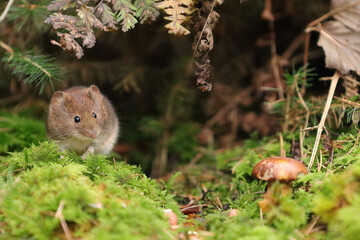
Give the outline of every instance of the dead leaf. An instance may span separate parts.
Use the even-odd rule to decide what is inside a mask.
[[[360,1],[358,0],[332,0],[332,8],[334,9],[338,9],[346,6],[351,4],[355,4],[352,6],[334,15],[334,18],[353,30],[357,32],[360,32]]]
[[[326,67],[331,68],[335,68],[343,74],[348,74],[352,70],[360,74],[360,33],[352,30],[348,28],[342,23],[338,21],[329,21],[319,25],[315,28],[320,32],[320,36],[317,44],[323,48],[326,56]]]

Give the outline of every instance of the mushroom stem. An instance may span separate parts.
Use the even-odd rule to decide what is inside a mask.
[[[273,184],[277,181],[270,181],[268,184],[266,191],[263,196],[262,200],[258,202],[258,204],[261,209],[263,213],[271,210],[272,206],[274,206],[277,198],[285,196],[291,193],[292,191],[291,183],[289,182],[279,182],[279,184],[278,185],[282,188],[279,190],[275,188],[277,187]]]

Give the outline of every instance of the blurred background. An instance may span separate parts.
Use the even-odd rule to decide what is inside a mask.
[[[50,43],[50,39],[58,39],[51,26],[43,21],[52,13],[46,9],[50,1],[44,0],[15,0],[6,18],[0,23],[1,55],[3,55],[0,70],[0,109],[24,115],[28,115],[45,122],[48,102],[54,90],[62,90],[72,86],[96,84],[111,101],[115,107],[121,122],[121,135],[114,151],[124,157],[128,163],[140,165],[146,174],[156,177],[160,177],[192,161],[198,161],[209,149],[219,151],[237,145],[241,145],[243,140],[250,137],[256,138],[271,135],[282,129],[282,115],[275,112],[267,103],[281,100],[276,79],[276,71],[280,78],[280,85],[285,89],[284,73],[295,71],[303,66],[305,29],[309,23],[329,11],[331,1],[291,0],[272,0],[272,11],[275,21],[270,21],[264,14],[265,5],[263,0],[236,1],[228,0],[213,9],[221,16],[213,32],[214,44],[210,57],[214,75],[212,91],[203,92],[197,88],[193,56],[194,33],[184,36],[170,35],[164,26],[167,22],[160,17],[152,24],[137,24],[135,28],[124,33],[120,30],[107,32],[95,31],[96,43],[92,49],[84,48],[84,56],[80,59],[70,55],[57,46]],[[36,82],[24,83],[27,77],[20,71],[15,71],[14,61],[9,61],[12,50],[19,54],[36,56],[45,55],[63,69],[56,73],[59,79],[53,81],[53,90],[50,84],[46,83],[40,95],[41,83],[36,87]],[[332,75],[330,71],[325,69],[324,56],[322,49],[316,45],[317,35],[312,33],[308,54],[309,68],[315,68],[319,77]],[[307,89],[307,94],[326,95],[329,83],[322,81],[313,81]],[[3,0],[0,4],[0,9],[4,9],[8,2]],[[163,166],[159,171],[159,165]]]

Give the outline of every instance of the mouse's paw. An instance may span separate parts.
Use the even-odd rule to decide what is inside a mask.
[[[90,153],[94,153],[94,147],[93,146],[89,146],[87,150],[85,152],[81,157],[84,161]]]

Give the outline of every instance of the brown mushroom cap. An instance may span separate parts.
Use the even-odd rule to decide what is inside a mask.
[[[307,175],[307,171],[304,165],[300,162],[294,159],[285,157],[271,157],[265,159],[254,166],[252,173],[253,176],[261,180],[269,181],[273,181],[277,180],[286,182],[295,180],[298,174],[302,173]]]

